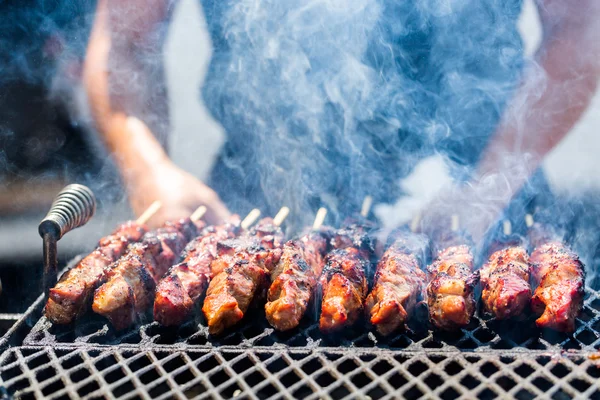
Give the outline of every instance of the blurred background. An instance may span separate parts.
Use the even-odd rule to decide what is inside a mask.
[[[102,145],[91,131],[85,97],[80,82],[83,59],[95,8],[95,1],[64,2],[60,1],[0,0],[0,167],[0,276],[5,290],[0,297],[0,313],[23,311],[40,292],[42,248],[36,227],[47,211],[53,198],[64,185],[75,182],[89,185],[98,197],[98,213],[88,225],[65,236],[58,244],[61,266],[73,256],[91,248],[101,235],[107,233],[120,221],[132,217],[115,168]],[[165,52],[172,124],[169,152],[176,163],[201,179],[205,178],[224,139],[222,128],[209,115],[200,100],[199,91],[211,54],[211,45],[200,3],[195,0],[182,0],[177,5]],[[544,168],[554,194],[563,195],[600,189],[600,161],[597,155],[600,151],[600,96],[596,95],[591,106],[569,136],[545,159]],[[416,202],[425,201],[448,179],[438,159],[424,161],[407,180]],[[535,51],[541,36],[539,20],[531,0],[525,2],[519,25],[529,56]],[[388,215],[398,214],[405,205],[400,201],[397,205],[384,207],[379,212]]]

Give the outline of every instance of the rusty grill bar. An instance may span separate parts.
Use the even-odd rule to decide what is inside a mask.
[[[426,397],[487,399],[509,397],[528,399],[542,396],[555,399],[580,398],[600,398],[600,294],[597,287],[587,287],[583,309],[572,335],[537,330],[531,316],[519,322],[501,322],[478,315],[466,329],[454,334],[431,332],[417,322],[409,333],[383,338],[368,330],[364,321],[355,328],[333,338],[322,335],[314,318],[303,322],[299,328],[287,333],[277,332],[268,325],[261,311],[248,316],[238,328],[219,338],[209,337],[207,327],[200,315],[177,329],[160,327],[150,316],[136,328],[117,333],[99,316],[89,315],[71,327],[54,326],[42,316],[44,297],[40,297],[0,341],[0,375],[3,397],[66,399],[228,398],[259,399],[303,398],[312,399]],[[588,275],[588,282],[597,282],[595,278]],[[78,262],[78,257],[68,267]]]

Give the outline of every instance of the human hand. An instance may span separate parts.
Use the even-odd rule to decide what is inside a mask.
[[[441,190],[423,209],[417,229],[426,234],[434,241],[446,236],[454,230],[464,231],[470,235],[475,244],[479,243],[493,224],[500,216],[514,194],[514,188],[498,174],[461,184],[453,184]]]
[[[208,207],[203,219],[209,223],[214,224],[218,223],[229,217],[230,213],[215,191],[193,176],[176,166],[169,160],[152,167],[146,176],[134,185],[129,188],[129,197],[132,208],[137,216],[141,215],[154,201],[160,201],[162,205],[158,212],[149,221],[149,226],[156,227],[169,220],[189,217],[197,207],[203,205]]]

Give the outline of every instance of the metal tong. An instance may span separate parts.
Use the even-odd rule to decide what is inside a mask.
[[[49,289],[53,287],[57,281],[58,268],[57,251],[57,243],[67,232],[84,225],[91,219],[95,212],[96,208],[96,200],[94,194],[88,187],[78,184],[72,184],[65,187],[56,197],[47,215],[39,224],[38,231],[43,240],[43,256],[44,260],[43,283],[44,293],[48,294]]]

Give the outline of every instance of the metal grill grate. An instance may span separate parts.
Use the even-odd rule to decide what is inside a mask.
[[[455,334],[432,333],[419,324],[413,327],[413,332],[385,339],[366,329],[349,330],[342,336],[322,336],[313,320],[305,321],[300,328],[289,333],[279,333],[269,327],[260,312],[249,316],[239,328],[220,338],[210,338],[201,316],[177,329],[164,328],[153,322],[143,323],[135,329],[116,334],[101,317],[90,316],[71,327],[52,326],[41,314],[43,303],[41,296],[0,342],[0,348],[11,347],[0,356],[0,375],[5,396],[60,399],[93,398],[290,398],[418,398],[423,396],[447,398],[477,398],[488,399],[507,396],[525,399],[541,396],[556,398],[600,398],[600,293],[588,287],[583,309],[573,335],[537,330],[531,317],[519,322],[501,322],[483,317],[474,319],[470,326]]]
[[[263,313],[257,310],[249,315],[239,327],[222,337],[215,338],[208,335],[208,330],[204,320],[200,317],[177,328],[164,328],[154,321],[120,333],[114,331],[102,317],[93,315],[80,322],[74,327],[54,326],[42,317],[25,336],[21,343],[25,345],[62,345],[71,346],[131,344],[141,346],[160,344],[172,344],[189,348],[241,347],[246,348],[258,346],[277,346],[309,348],[335,347],[369,348],[382,347],[399,350],[417,351],[440,350],[506,350],[511,349],[561,351],[583,351],[592,352],[600,350],[600,293],[588,288],[584,303],[584,307],[576,323],[576,331],[572,334],[565,334],[547,330],[536,329],[532,315],[520,321],[499,321],[477,315],[468,327],[456,333],[433,332],[424,328],[427,324],[415,322],[411,332],[385,338],[362,327],[369,325],[365,322],[357,324],[359,328],[347,330],[341,334],[324,336],[319,330],[316,318],[305,320],[298,329],[287,332],[278,332],[268,325]],[[146,315],[147,320],[151,320],[151,315]]]
[[[160,348],[150,349],[109,349],[100,346],[84,348],[56,348],[31,346],[12,349],[3,355],[1,374],[6,389],[20,398],[124,398],[242,398],[246,399],[273,398],[374,398],[393,397],[419,398],[424,395],[445,398],[474,398],[489,399],[508,396],[525,399],[541,396],[552,398],[600,398],[600,366],[588,357],[572,354],[554,357],[537,352],[528,356],[520,352],[490,353],[463,353],[432,351],[426,353],[398,352],[383,349],[350,351],[342,349],[232,349],[178,350]]]

